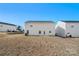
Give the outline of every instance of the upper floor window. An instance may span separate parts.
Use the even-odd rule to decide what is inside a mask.
[[[30,27],[33,27],[33,25],[30,25]]]
[[[74,28],[74,25],[71,25],[71,28]]]

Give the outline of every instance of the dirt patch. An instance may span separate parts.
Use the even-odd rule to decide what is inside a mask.
[[[0,39],[0,55],[4,56],[2,55],[15,56],[63,56],[61,55],[66,56],[70,56],[74,55],[75,56],[79,56],[79,38],[64,38],[52,36],[24,36],[24,34],[19,34],[11,35],[5,34],[4,33],[5,37],[1,36]]]

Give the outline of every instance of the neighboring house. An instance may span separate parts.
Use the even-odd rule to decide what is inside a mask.
[[[58,21],[58,22],[55,28],[55,34],[62,37],[79,37],[79,21]]]
[[[2,22],[0,22],[0,32],[7,32],[7,31],[11,32],[12,31],[16,31],[17,30],[17,26],[13,24],[6,23]]]
[[[55,23],[51,21],[28,21],[26,22],[25,23],[25,29],[24,32],[25,30],[25,35],[55,35]]]

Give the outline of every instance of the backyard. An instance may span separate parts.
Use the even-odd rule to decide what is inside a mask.
[[[24,36],[24,34],[12,34],[0,33],[0,55],[3,56],[79,56],[79,38],[64,38],[52,36]]]

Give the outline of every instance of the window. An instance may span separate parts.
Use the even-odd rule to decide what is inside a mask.
[[[71,28],[74,28],[74,25],[71,25]]]
[[[30,25],[30,27],[33,27],[33,25]]]
[[[41,31],[39,31],[39,34],[41,34]]]
[[[45,30],[44,33],[45,35]]]
[[[51,31],[48,32],[51,33]]]

